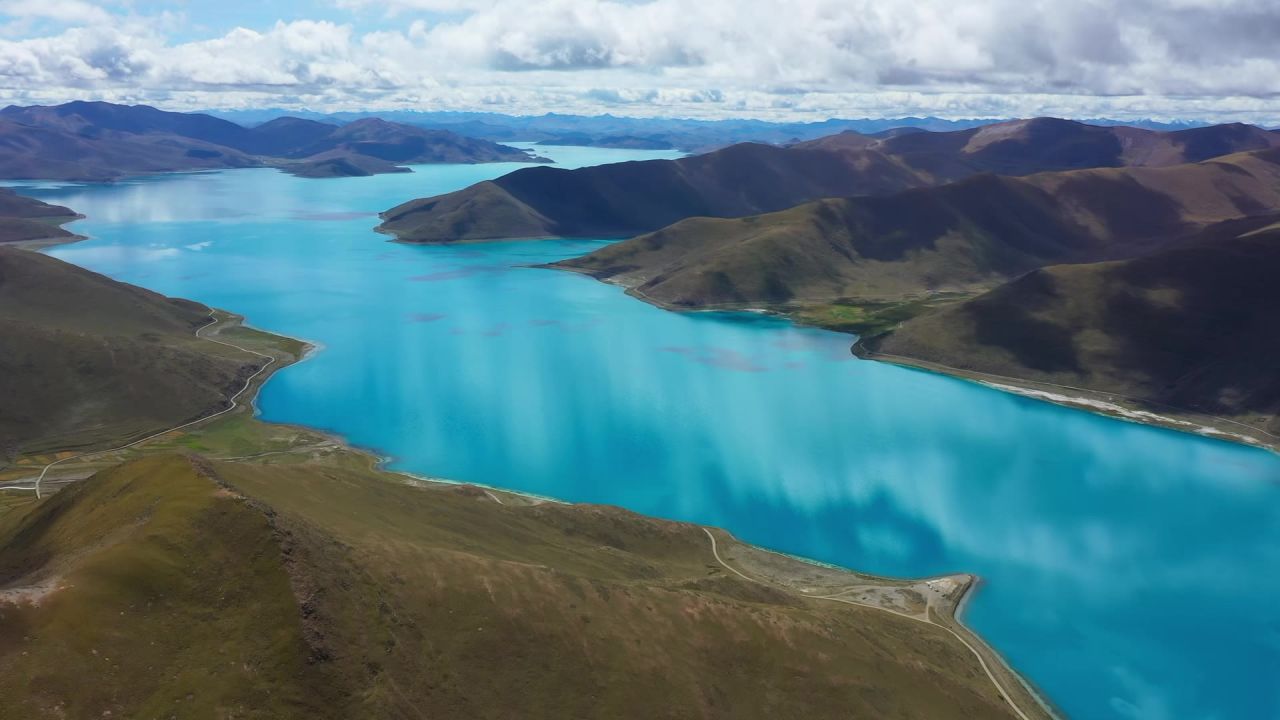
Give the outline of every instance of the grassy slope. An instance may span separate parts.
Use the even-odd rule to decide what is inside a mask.
[[[1195,137],[1126,128],[1099,128],[1068,121],[1043,118],[956,132],[896,134],[881,140],[848,132],[784,149],[748,143],[681,160],[618,164],[574,170],[528,169],[442,196],[411,201],[384,213],[382,230],[410,242],[438,243],[555,236],[615,237],[648,232],[689,217],[736,217],[779,210],[820,198],[891,194],[910,188],[931,186],[983,173],[1015,175],[1093,167],[1171,165],[1244,150],[1259,150],[1280,144],[1280,136],[1247,125],[1206,128]]]
[[[6,339],[0,347],[0,451],[8,456],[45,449],[81,447],[142,435],[219,409],[254,367],[243,354],[194,337],[194,331],[210,317],[203,307],[123,284],[47,256],[0,247],[0,335]]]
[[[187,459],[171,456],[143,460],[106,471],[22,512],[0,517],[0,588],[37,588],[38,602],[0,603],[0,716],[33,718],[168,717],[195,718],[266,718],[326,716],[334,692],[323,667],[308,663],[309,651],[277,536],[263,514],[221,489]]]
[[[77,236],[59,226],[80,217],[73,211],[63,206],[52,205],[36,199],[16,194],[12,189],[0,188],[0,243],[25,243],[38,240],[47,240],[70,239]]]
[[[887,335],[862,343],[867,350],[944,365],[951,368],[1084,388],[1154,403],[1160,412],[1168,405],[1192,412],[1227,417],[1280,435],[1280,383],[1270,359],[1280,356],[1280,288],[1274,279],[1280,274],[1280,228],[1256,229],[1263,221],[1228,223],[1189,244],[1128,261],[1051,267],[1039,270],[972,300],[908,322]]]
[[[207,465],[162,455],[107,470],[46,502],[0,517],[0,587],[58,586],[37,605],[0,606],[0,668],[0,715],[55,716],[59,701],[69,717],[148,716],[172,707],[179,717],[435,717],[458,718],[671,717],[832,717],[935,718],[1012,717],[970,654],[945,631],[874,610],[814,600],[728,576],[713,560],[705,534],[698,527],[649,519],[609,507],[497,504],[475,488],[400,484],[364,471],[308,463],[271,466],[224,462]],[[219,489],[219,481],[254,500],[251,505]]]
[[[824,200],[765,215],[734,219],[694,218],[557,265],[625,285],[647,300],[674,307],[763,306],[788,311],[838,303],[863,309],[926,307],[945,293],[974,293],[1046,264],[1094,261],[1140,254],[1216,221],[1280,208],[1280,151],[1271,150],[1174,167],[1105,169],[1043,174],[1020,179],[982,176],[939,187],[909,191],[893,196]]]

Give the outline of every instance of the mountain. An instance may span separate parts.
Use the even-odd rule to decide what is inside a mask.
[[[1214,222],[1274,212],[1280,207],[1280,148],[1161,168],[1110,168],[1038,174],[1022,178],[981,175],[938,187],[910,190],[895,195],[822,200],[775,213],[731,219],[693,218],[555,265],[621,284],[646,300],[672,307],[769,307],[786,311],[835,303],[833,326],[857,332],[872,331],[882,320],[898,321],[904,304],[922,312],[931,301],[984,290],[1044,265],[1131,257],[1165,246]]]
[[[387,161],[364,155],[351,153],[333,152],[294,162],[280,163],[279,168],[297,177],[314,178],[364,177],[380,174],[413,172],[410,168],[399,166]]]
[[[906,189],[929,187],[984,173],[1020,176],[1041,172],[1091,167],[1161,167],[1199,159],[1214,152],[1264,149],[1280,145],[1280,135],[1248,126],[1220,126],[1170,134],[1124,127],[1096,127],[1043,117],[952,132],[899,132],[879,139],[848,132],[784,148],[746,143],[703,155],[673,160],[625,163],[572,170],[528,168],[445,195],[411,201],[383,213],[382,230],[404,241],[433,243],[556,236],[617,237],[652,231],[687,217],[736,217],[779,210],[819,198],[893,194]]]
[[[210,319],[207,310],[198,304],[166,298],[40,254],[0,246],[0,338],[0,437],[4,455],[89,446],[101,441],[140,436],[219,409],[255,367],[236,351],[194,337],[194,331]]]
[[[894,362],[923,362],[949,372],[991,374],[1022,381],[1063,385],[1119,396],[1162,414],[1172,409],[1222,417],[1280,436],[1280,378],[1272,362],[1280,353],[1280,226],[1275,216],[1220,224],[1178,246],[1130,260],[1041,268],[977,297],[910,321],[881,336],[860,341],[864,352]]]
[[[23,125],[64,131],[81,137],[92,138],[114,133],[133,135],[160,134],[187,138],[238,149],[250,131],[234,123],[206,115],[168,112],[144,105],[130,106],[101,102],[72,101],[58,106],[10,106],[0,110],[0,118]]]
[[[8,179],[40,179],[86,181],[109,181],[123,176],[179,171],[238,168],[259,166],[261,162],[233,148],[166,133],[133,134],[113,131],[79,133],[56,127],[42,127],[21,124],[5,118],[5,111],[0,111],[0,177]]]
[[[796,584],[838,589],[839,583],[888,586],[887,596],[921,604],[936,584],[899,583],[820,568],[752,549],[717,531],[719,554],[763,579],[751,582],[727,571],[712,553],[709,535],[697,526],[645,518],[616,508],[538,503],[467,487],[398,481],[350,466],[210,461],[197,456],[157,455],[101,471],[45,500],[0,515],[0,716],[41,717],[54,707],[60,717],[410,718],[705,718],[848,717],[1015,718],[970,650],[941,627],[880,610],[812,598],[775,579],[793,572]],[[939,620],[954,607],[955,594],[923,610]]]
[[[401,172],[400,163],[536,162],[541,160],[524,151],[483,140],[467,138],[445,130],[431,130],[373,119],[341,125],[296,118],[280,118],[251,129],[212,116],[169,112],[146,106],[128,106],[97,102],[73,102],[58,106],[8,107],[0,111],[0,177],[32,179],[109,180],[128,175],[186,170],[218,169],[269,165],[310,177]]]
[[[327,114],[277,109],[208,111],[213,115],[247,125],[263,123],[278,117],[293,115],[319,121],[341,123],[373,116],[416,126],[452,130],[463,135],[502,142],[521,141],[614,148],[619,138],[640,138],[649,148],[672,147],[691,153],[701,153],[744,142],[783,144],[808,140],[846,131],[872,135],[903,130],[931,131],[938,132],[960,130],[1000,122],[1001,118],[945,119],[934,117],[862,118],[839,118],[810,122],[778,122],[753,119],[700,120],[687,118],[629,117],[606,114],[588,116],[551,113],[535,116],[516,116],[490,112],[424,111],[346,112]],[[1080,121],[1093,125],[1119,125],[1164,131],[1172,131],[1201,126],[1205,123],[1142,120],[1089,119]]]
[[[919,181],[883,158],[851,158],[837,153],[743,143],[708,154],[680,159],[621,163],[570,170],[551,168],[528,168],[442,196],[405,203],[384,213],[381,230],[409,242],[446,242],[531,237],[566,236],[606,237],[635,234],[694,215],[733,216],[784,208],[815,197],[872,193],[888,188],[898,189],[915,185]]]
[[[49,241],[53,242],[79,237],[61,227],[65,223],[79,218],[78,214],[68,208],[49,204],[36,199],[16,194],[12,189],[0,188],[0,244],[9,243],[26,243],[36,241]]]

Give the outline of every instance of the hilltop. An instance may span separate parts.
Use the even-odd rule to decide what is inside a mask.
[[[745,143],[702,155],[673,160],[623,163],[580,169],[528,168],[445,195],[410,201],[384,212],[381,230],[407,242],[440,243],[538,237],[624,237],[657,230],[687,217],[737,217],[777,211],[822,198],[889,195],[910,189],[930,187],[985,173],[1020,176],[1043,172],[1099,167],[1163,167],[1228,153],[1280,146],[1280,134],[1247,126],[1227,125],[1168,133],[1124,127],[1095,127],[1071,121],[1043,118],[951,132],[892,132],[876,138],[850,132],[786,147]]]
[[[484,140],[463,137],[446,130],[431,130],[373,119],[341,125],[296,118],[281,118],[251,129],[208,115],[167,112],[147,106],[129,106],[100,102],[73,102],[56,106],[7,107],[0,111],[0,178],[94,181],[112,180],[131,175],[177,171],[272,166],[311,177],[405,171],[398,164],[454,162],[537,162],[542,160],[524,151]]]

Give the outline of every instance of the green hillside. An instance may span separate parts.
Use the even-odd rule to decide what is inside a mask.
[[[1224,224],[1181,246],[1127,261],[1043,268],[969,301],[909,321],[893,332],[861,342],[863,350],[890,360],[921,361],[957,370],[1081,388],[1116,395],[1160,413],[1179,411],[1221,417],[1280,436],[1280,379],[1271,360],[1280,354],[1280,229],[1269,219]],[[1237,433],[1243,428],[1219,424],[1224,429]]]
[[[0,714],[31,717],[353,717],[530,718],[1015,717],[969,650],[944,629],[879,610],[806,597],[782,584],[746,581],[718,564],[704,530],[604,507],[531,504],[509,496],[503,505],[476,488],[401,483],[333,465],[222,463],[162,454],[104,471],[44,501],[0,518]],[[786,565],[830,586],[868,581],[755,552],[721,535],[721,553],[764,577]]]
[[[44,450],[77,448],[141,436],[220,409],[262,360],[195,337],[195,331],[211,319],[205,307],[123,284],[44,255],[0,246],[0,338],[0,408],[0,459]]]

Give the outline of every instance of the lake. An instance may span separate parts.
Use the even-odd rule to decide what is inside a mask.
[[[50,254],[129,282],[241,313],[255,326],[315,341],[323,350],[272,379],[259,398],[263,418],[324,428],[393,458],[393,468],[577,501],[618,504],[642,513],[719,526],[762,546],[870,572],[908,577],[971,571],[985,578],[964,619],[1074,718],[1280,718],[1280,457],[1264,451],[1061,408],[932,374],[853,358],[848,337],[747,313],[674,313],[656,309],[590,278],[530,266],[587,253],[607,240],[513,242],[446,247],[406,247],[371,232],[378,212],[408,199],[452,190],[515,169],[514,165],[420,166],[414,174],[331,180],[298,179],[267,169],[177,175],[104,185],[38,185],[30,193],[89,215],[72,228],[94,239],[50,250]],[[670,156],[660,152],[540,147],[564,166]]]

